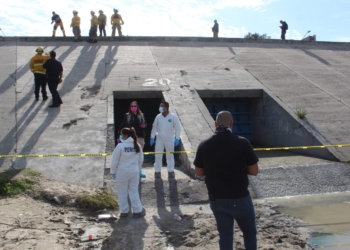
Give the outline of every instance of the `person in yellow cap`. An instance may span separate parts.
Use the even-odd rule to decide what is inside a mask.
[[[94,11],[89,12],[91,13],[91,27],[89,33],[89,40],[86,42],[97,43],[97,32],[98,20],[97,16],[96,16]]]
[[[119,36],[122,36],[121,25],[125,24],[124,23],[124,22],[121,15],[119,13],[118,15],[118,10],[116,9],[114,9],[114,13],[111,18],[112,30],[112,37],[115,37],[115,31],[117,27]]]
[[[73,30],[74,38],[74,42],[76,42],[81,41],[81,37],[80,24],[80,17],[78,16],[78,12],[75,10],[73,10],[73,15],[72,21],[70,26]]]
[[[42,95],[43,101],[46,101],[48,98],[46,90],[47,81],[46,76],[46,69],[44,69],[42,65],[49,59],[49,55],[43,55],[44,51],[42,47],[40,45],[36,50],[37,54],[33,57],[31,58],[30,63],[30,69],[34,75],[35,88],[34,92],[35,96],[35,100],[37,101],[39,100],[39,96],[40,88]]]
[[[99,10],[98,22],[99,30],[99,34],[100,32],[99,36],[102,36],[102,31],[105,37],[106,36],[106,32],[105,28],[106,24],[106,15],[102,13],[104,12],[101,10]]]
[[[55,37],[57,27],[60,26],[62,32],[64,36],[65,37],[66,37],[64,28],[63,23],[59,15],[54,12],[52,12],[52,16],[53,15],[51,19],[52,20],[51,24],[55,22],[54,26],[53,27],[53,33],[52,37]]]

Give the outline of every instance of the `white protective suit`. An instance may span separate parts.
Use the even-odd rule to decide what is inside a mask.
[[[181,126],[179,120],[177,116],[169,111],[169,112],[165,118],[162,113],[158,114],[155,119],[153,125],[151,134],[151,138],[155,138],[157,133],[157,137],[155,143],[155,152],[163,152],[165,147],[166,152],[174,152],[174,139],[180,139]],[[154,164],[155,172],[161,172],[162,162],[162,154],[155,154],[155,162]],[[169,172],[174,171],[174,154],[166,154],[167,164],[167,168]]]
[[[138,189],[140,177],[140,174],[144,157],[141,146],[140,147],[141,152],[137,153],[134,147],[134,140],[132,137],[128,137],[124,142],[118,144],[114,150],[112,156],[110,167],[110,174],[116,174],[116,186],[118,194],[118,200],[120,208],[120,213],[129,213],[130,208],[128,202],[128,195],[130,198],[130,200],[133,211],[133,213],[140,213],[143,208],[140,199]]]

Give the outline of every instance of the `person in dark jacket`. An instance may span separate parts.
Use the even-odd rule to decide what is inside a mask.
[[[59,107],[63,103],[57,90],[58,84],[63,81],[62,80],[63,70],[62,64],[58,61],[56,59],[56,55],[55,51],[51,51],[50,54],[50,59],[49,59],[43,64],[43,68],[47,69],[46,70],[46,75],[49,89],[52,95],[52,105],[48,106],[51,108]]]
[[[214,20],[214,26],[212,28],[213,36],[214,38],[218,38],[219,28],[219,24],[218,26],[217,20]]]
[[[121,129],[126,127],[129,128],[134,127],[136,134],[138,138],[138,142],[141,146],[142,148],[144,147],[145,129],[147,125],[143,114],[137,102],[133,101],[130,105],[128,113],[125,114],[119,130],[121,131]]]
[[[288,27],[287,23],[285,21],[281,20],[280,19],[280,23],[283,25],[280,26],[281,30],[281,39],[284,40],[285,40],[285,35],[287,31]]]

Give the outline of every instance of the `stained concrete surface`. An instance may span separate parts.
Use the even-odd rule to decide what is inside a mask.
[[[133,92],[162,93],[163,98],[170,102],[172,110],[179,116],[182,127],[181,141],[184,150],[196,149],[200,141],[213,133],[212,122],[200,99],[200,91],[264,91],[287,112],[281,116],[288,116],[293,121],[282,125],[285,141],[294,136],[291,132],[303,128],[316,139],[312,143],[325,144],[350,143],[350,104],[347,97],[350,93],[349,68],[350,47],[345,44],[315,44],[270,42],[266,43],[252,42],[225,42],[177,41],[170,38],[166,41],[148,41],[141,38],[130,41],[102,41],[97,44],[73,43],[61,39],[32,42],[27,42],[20,38],[0,42],[1,59],[0,88],[1,115],[0,154],[11,154],[91,153],[106,152],[107,131],[112,122],[113,91],[120,94]],[[41,171],[45,176],[69,183],[102,187],[104,168],[108,167],[109,157],[61,157],[55,158],[0,159],[0,169],[31,167]],[[46,52],[54,49],[64,68],[64,81],[58,89],[64,102],[60,109],[48,109],[51,100],[34,102],[33,76],[29,69],[28,64],[38,45],[44,46]],[[344,161],[350,158],[349,148],[328,150],[338,159]],[[307,120],[303,121],[293,118],[295,109],[298,105],[308,110]],[[184,163],[189,171],[193,166],[194,154],[185,157]],[[341,174],[334,171],[334,175],[342,175],[347,167],[344,163]],[[273,121],[278,122],[283,117],[275,116]],[[272,125],[270,131],[271,135],[277,132]],[[88,111],[81,109],[87,106],[92,106]],[[271,136],[266,134],[266,141]]]

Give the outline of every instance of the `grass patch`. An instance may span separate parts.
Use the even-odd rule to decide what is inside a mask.
[[[295,114],[298,118],[303,119],[305,118],[307,114],[307,110],[304,108],[300,107],[296,107],[296,109]]]
[[[77,197],[76,202],[78,207],[91,209],[93,210],[112,209],[116,209],[119,207],[118,202],[115,198],[110,192],[106,190],[102,190],[102,192],[93,195],[87,194],[81,195]]]
[[[26,191],[32,188],[36,181],[31,179],[33,177],[40,177],[41,173],[35,171],[30,169],[21,169],[17,170],[13,170],[5,171],[0,173],[0,196],[12,196],[17,195]]]

